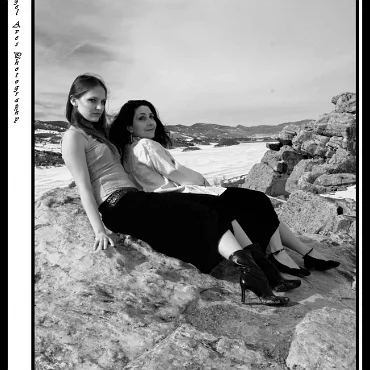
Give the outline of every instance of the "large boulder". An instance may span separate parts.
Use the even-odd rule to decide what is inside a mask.
[[[307,370],[314,370],[318,369],[323,370],[335,369],[342,370],[356,369],[356,312],[350,309],[337,309],[325,307],[324,308],[310,312],[306,316],[297,326],[286,363],[290,370],[299,368]]]
[[[293,139],[292,142],[292,147],[295,152],[299,153],[304,156],[309,158],[316,157],[326,157],[328,153],[328,148],[326,144],[331,139],[327,136],[314,134],[311,130],[301,129]]]
[[[284,145],[280,142],[274,142],[272,143],[266,143],[266,147],[270,150],[277,151],[281,150],[279,149]]]
[[[329,147],[337,149],[342,148],[343,144],[343,137],[339,136],[331,136],[326,144],[327,147]]]
[[[357,165],[356,156],[351,154],[347,151],[343,149],[339,148],[338,148],[330,159],[327,160],[328,167],[330,167],[334,169],[329,173],[336,173],[343,172],[347,173],[356,174]]]
[[[246,178],[244,183],[241,187],[264,192],[266,194],[272,196],[279,196],[281,195],[286,196],[290,194],[285,190],[285,184],[289,176],[289,175],[275,171],[274,169],[267,164],[263,163],[258,163],[253,166],[249,172]]]
[[[299,162],[305,158],[305,156],[297,152],[290,148],[286,148],[282,153],[281,156],[282,160],[286,165],[286,174],[289,175],[292,173],[295,167]]]
[[[354,93],[347,92],[336,95],[332,98],[331,102],[336,105],[334,111],[340,113],[349,113],[356,114],[356,94]]]
[[[286,126],[279,132],[278,136],[278,140],[281,142],[288,141],[292,141],[292,140],[297,134],[300,130],[300,126],[298,125],[291,124]]]
[[[302,160],[294,167],[292,172],[286,182],[285,190],[290,193],[300,189],[298,185],[298,180],[302,177],[304,173],[311,172],[313,167],[319,165],[323,164],[325,162],[321,159],[320,158],[316,159],[306,159]]]
[[[275,171],[281,173],[285,173],[287,168],[286,164],[282,161],[281,153],[281,149],[280,151],[267,150],[261,160],[261,162],[266,164],[270,167]]]
[[[349,230],[356,221],[356,202],[351,199],[341,200],[325,197],[301,190],[291,193],[287,202],[277,209],[280,220],[284,221],[292,230],[299,233],[318,234],[330,236],[335,239],[340,236],[350,241],[351,238]]]
[[[146,369],[250,369],[254,368],[285,369],[288,357],[293,365],[298,362],[296,353],[309,353],[313,344],[296,335],[309,313],[325,309],[356,310],[356,294],[352,287],[356,260],[354,247],[343,239],[339,243],[324,235],[299,234],[301,241],[341,263],[340,267],[325,273],[313,271],[307,279],[302,279],[302,286],[290,292],[276,294],[289,296],[291,301],[286,307],[272,307],[261,305],[253,293],[247,292],[246,305],[240,303],[239,272],[225,259],[209,274],[202,274],[194,266],[156,252],[146,243],[129,235],[112,234],[117,246],[93,253],[92,248],[94,236],[75,187],[53,190],[42,195],[35,203],[35,278],[34,298],[35,368],[39,370],[55,369],[86,370]],[[356,353],[348,344],[348,339],[334,334],[331,345],[337,348],[347,347],[346,354],[349,360]],[[316,347],[329,348],[330,338],[319,334],[310,338],[316,338]],[[341,332],[344,321],[331,320],[331,333]],[[322,369],[331,364],[334,351],[319,362]],[[302,263],[301,256],[288,252],[298,264]]]
[[[336,173],[334,174],[323,174],[316,178],[314,182],[314,185],[324,186],[325,187],[333,187],[337,188],[342,185],[348,186],[356,184],[356,175],[352,174],[344,173]]]
[[[307,191],[316,194],[321,194],[336,191],[346,190],[348,186],[356,184],[356,175],[352,174],[342,173],[326,173],[331,169],[329,166],[329,170],[325,165],[323,166],[318,166],[311,172],[305,172],[298,180],[297,185],[299,189]]]
[[[316,134],[331,137],[341,137],[343,141],[341,142],[341,146],[347,148],[345,149],[353,155],[356,155],[356,125],[356,115],[349,113],[339,113],[333,112],[326,114],[322,115],[314,124],[313,129]],[[337,141],[341,140],[337,138]]]
[[[353,114],[347,113],[340,113],[332,112],[321,115],[318,120],[315,121],[313,125],[313,132],[319,135],[329,136],[338,136],[347,137],[350,133],[351,130],[355,129],[356,123],[356,118]]]
[[[295,167],[304,157],[303,155],[296,152],[289,145],[281,145],[278,151],[271,149],[266,151],[259,164],[255,164],[246,176],[244,184],[241,186],[254,190],[261,191],[268,195],[277,197],[278,196],[286,197],[290,194],[285,188],[286,182]]]
[[[342,149],[338,149],[338,151],[329,159],[325,163],[324,159],[319,157],[311,159],[305,159],[298,162],[286,182],[285,190],[290,193],[296,190],[303,190],[318,194],[344,189],[348,186],[356,183],[356,157],[351,155]]]

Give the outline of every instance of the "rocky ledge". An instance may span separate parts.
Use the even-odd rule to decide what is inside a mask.
[[[35,365],[37,370],[46,369],[111,370],[118,369],[287,369],[356,369],[356,291],[352,288],[356,264],[356,250],[353,238],[343,229],[341,233],[337,232],[343,214],[353,215],[354,205],[334,202],[304,191],[298,191],[279,207],[281,215],[303,241],[326,255],[341,262],[339,268],[326,272],[313,271],[309,277],[302,280],[301,288],[285,293],[291,299],[287,307],[270,307],[261,305],[253,293],[248,294],[246,304],[241,303],[237,272],[226,259],[209,274],[202,274],[193,266],[156,252],[146,243],[127,235],[113,234],[117,247],[92,253],[93,233],[75,187],[66,188],[57,188],[41,196],[35,204]],[[288,252],[298,264],[302,266],[302,258],[293,252]]]
[[[240,302],[239,274],[228,260],[224,260],[209,274],[202,274],[194,266],[156,252],[145,242],[128,235],[112,234],[117,245],[104,251],[92,252],[94,236],[75,186],[55,189],[44,194],[35,203],[35,366],[36,370],[57,369],[95,370],[142,369],[148,370],[169,369],[285,369],[297,370],[356,369],[356,202],[350,199],[324,198],[318,194],[352,184],[355,179],[355,147],[356,95],[347,93],[334,97],[335,110],[303,128],[285,127],[279,135],[280,141],[271,147],[260,164],[254,166],[241,185],[263,191],[268,194],[279,216],[305,244],[342,263],[337,269],[324,272],[312,271],[299,288],[279,295],[287,295],[291,301],[286,307],[270,307],[261,305],[254,293],[248,292],[246,304]],[[293,259],[302,267],[302,257],[287,249]]]
[[[271,196],[287,198],[293,192],[297,190],[304,190],[312,193],[319,194],[346,189],[348,186],[356,184],[356,93],[343,93],[333,97],[331,101],[335,106],[334,110],[319,117],[316,121],[308,122],[304,126],[292,125],[285,126],[278,134],[278,143],[267,144],[268,149],[262,159],[261,163],[255,164],[249,172],[243,187],[262,191]]]

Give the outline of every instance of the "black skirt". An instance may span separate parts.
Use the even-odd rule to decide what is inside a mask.
[[[220,196],[233,210],[236,219],[253,243],[258,242],[265,252],[272,236],[279,227],[280,222],[273,206],[268,196],[264,193],[259,191],[242,188],[227,188]]]
[[[162,193],[131,192],[124,195],[114,207],[102,214],[102,219],[106,227],[114,232],[128,234],[147,242],[156,251],[192,264],[202,272],[208,273],[223,259],[218,252],[218,244],[221,237],[227,230],[232,230],[231,221],[236,219],[253,242],[259,241],[263,245],[267,246],[269,240],[279,225],[279,221],[268,197],[262,192],[239,188],[229,188],[219,196],[203,194],[181,193],[174,192]]]

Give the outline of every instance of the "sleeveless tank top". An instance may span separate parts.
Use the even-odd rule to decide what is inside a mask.
[[[74,130],[80,133],[88,140],[88,144],[85,150],[87,165],[94,197],[99,207],[115,190],[127,187],[136,187],[130,179],[120,162],[119,156],[112,151],[106,144],[100,142],[85,132],[72,126],[68,130]]]

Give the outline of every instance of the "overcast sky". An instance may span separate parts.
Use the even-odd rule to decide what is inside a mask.
[[[272,125],[309,118],[315,119],[334,108],[330,98],[342,92],[356,92],[356,0],[113,0],[62,0],[35,0],[35,118],[42,120],[64,120],[65,104],[70,86],[77,75],[86,72],[98,73],[105,81],[110,92],[107,108],[109,113],[115,113],[129,99],[147,99],[155,105],[164,123],[190,125],[197,122],[203,122],[234,126],[240,124],[248,126],[263,124]]]

